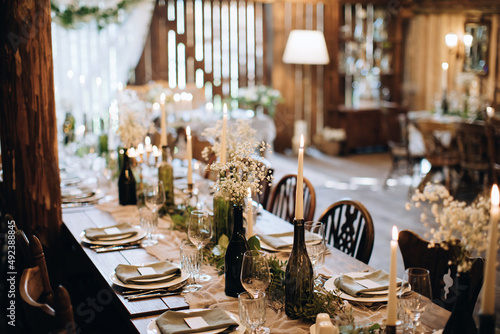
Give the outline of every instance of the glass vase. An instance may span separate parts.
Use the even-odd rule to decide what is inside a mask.
[[[219,195],[215,195],[213,199],[213,204],[214,234],[213,236],[215,244],[218,244],[219,239],[222,235],[226,235],[229,239],[231,237],[233,230],[233,203],[228,199],[223,196]]]

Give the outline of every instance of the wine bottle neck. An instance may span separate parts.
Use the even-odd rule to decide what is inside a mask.
[[[233,230],[233,235],[235,235],[238,233],[243,233],[243,210],[242,206],[234,205],[233,208],[233,223],[234,221]]]
[[[294,222],[294,240],[293,247],[296,248],[305,248],[305,238],[304,219],[295,219]]]
[[[168,162],[169,160],[169,156],[168,152],[169,153],[168,147],[169,146],[165,145],[163,146],[162,147],[162,161],[164,162]]]

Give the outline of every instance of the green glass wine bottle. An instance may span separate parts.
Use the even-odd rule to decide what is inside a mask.
[[[294,219],[294,238],[292,250],[290,254],[285,273],[285,312],[288,317],[294,319],[298,318],[293,308],[302,306],[306,304],[310,297],[311,299],[314,291],[313,284],[313,268],[309,257],[307,253],[305,241],[304,219]]]
[[[134,175],[132,171],[131,166],[130,160],[127,154],[127,150],[125,148],[123,155],[123,162],[121,171],[119,177],[118,183],[119,203],[121,205],[136,205],[137,203],[136,183]]]
[[[158,170],[158,179],[163,182],[164,187],[165,191],[165,205],[168,209],[174,207],[175,203],[174,199],[173,170],[172,164],[170,163],[168,146],[164,145],[162,148],[162,161],[159,165]]]

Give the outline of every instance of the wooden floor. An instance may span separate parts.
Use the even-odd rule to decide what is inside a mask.
[[[408,229],[414,231],[424,238],[427,230],[420,221],[420,211],[415,208],[409,211],[406,208],[406,204],[409,200],[409,194],[414,191],[409,189],[411,184],[418,184],[420,175],[416,175],[413,180],[408,176],[401,175],[395,178],[393,184],[386,189],[382,187],[390,165],[390,158],[388,153],[357,154],[344,157],[327,156],[317,151],[313,150],[304,157],[304,174],[312,183],[316,192],[317,203],[315,217],[317,218],[329,205],[338,200],[347,197],[358,200],[366,206],[373,218],[375,229],[374,249],[369,263],[372,267],[389,271],[391,230],[394,224],[399,230]],[[281,176],[290,173],[297,174],[297,155],[285,155],[274,153],[268,157],[275,170],[275,177],[278,181]],[[500,266],[497,270],[496,301],[497,314],[500,314]],[[403,277],[404,267],[401,255],[398,252],[398,277]],[[497,327],[500,326],[500,317],[497,316]],[[479,299],[475,309],[477,314]]]

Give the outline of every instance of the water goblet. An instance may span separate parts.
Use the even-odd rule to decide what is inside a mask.
[[[208,214],[208,212],[201,210],[196,210],[191,212],[188,224],[188,237],[191,242],[196,246],[201,254],[200,257],[203,262],[203,255],[202,250],[205,245],[209,243],[212,237],[213,230],[211,217]],[[204,274],[199,277],[199,281],[207,281],[211,279],[211,275]]]
[[[255,296],[247,292],[244,292],[238,295],[238,304],[239,314],[240,320],[245,327],[250,330],[250,333],[254,334],[258,334],[258,328],[264,324],[266,319],[266,294],[260,290]]]
[[[157,229],[158,223],[158,212],[165,202],[165,193],[163,183],[162,181],[158,181],[158,182],[151,185],[146,186],[144,190],[144,195],[145,203],[151,210],[155,215],[155,225]],[[157,239],[163,239],[165,235],[156,233],[152,236]]]
[[[158,220],[155,220],[155,213],[146,207],[141,207],[139,210],[141,228],[146,231],[147,234],[145,239],[141,241],[141,245],[145,247],[154,245],[158,243],[158,240],[154,239],[151,233],[156,230],[155,224]]]
[[[183,242],[180,247],[181,269],[186,272],[189,276],[188,280],[188,284],[184,288],[183,293],[187,293],[197,291],[203,287],[200,284],[196,283],[196,278],[200,274],[201,261],[198,248],[194,245],[188,242]]]
[[[408,268],[405,272],[401,288],[398,292],[398,298],[402,312],[408,315],[408,319],[404,319],[408,322],[402,324],[404,325],[405,333],[414,333],[420,324],[420,318],[423,313],[432,303],[432,293],[429,272],[427,269],[419,268]]]
[[[318,276],[317,275],[317,271],[324,265],[326,248],[324,236],[324,223],[320,221],[309,221],[304,223],[305,233],[306,249],[310,259],[313,266],[314,273],[314,277]]]

